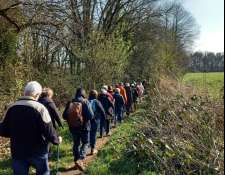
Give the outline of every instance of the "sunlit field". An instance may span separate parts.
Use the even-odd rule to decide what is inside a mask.
[[[224,73],[189,73],[187,74],[186,74],[183,80],[183,83],[191,85],[193,85],[199,92],[208,93],[212,96],[215,97],[222,97],[224,94]]]

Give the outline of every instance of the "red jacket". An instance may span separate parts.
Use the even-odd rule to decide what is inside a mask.
[[[142,94],[140,86],[137,86],[139,93],[140,96],[142,96]]]

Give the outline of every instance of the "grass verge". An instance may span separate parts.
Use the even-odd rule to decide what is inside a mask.
[[[102,175],[107,174],[114,175],[127,174],[125,175],[131,174],[154,175],[157,173],[147,172],[149,171],[143,172],[141,171],[143,166],[144,169],[150,169],[149,165],[147,161],[145,162],[136,163],[136,161],[134,161],[135,154],[137,154],[137,150],[134,143],[127,143],[128,140],[135,135],[136,136],[140,133],[136,132],[139,130],[139,123],[135,121],[144,119],[140,116],[145,112],[144,109],[139,109],[129,118],[121,125],[118,128],[111,137],[110,140],[105,146],[98,154],[97,158],[95,160],[88,168],[85,172],[85,174],[96,175]],[[127,150],[130,146],[131,150],[127,151]]]

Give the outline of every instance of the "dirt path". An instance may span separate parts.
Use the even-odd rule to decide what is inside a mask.
[[[75,170],[74,168],[74,164],[71,164],[70,166],[69,164],[65,171],[61,172],[60,171],[61,175],[82,175],[83,173],[83,172],[79,170]],[[87,154],[87,156],[84,160],[84,164],[85,170],[86,170],[90,163],[94,161],[97,155],[91,155],[91,148],[89,148]],[[106,136],[102,138],[99,138],[97,139],[96,148],[97,151],[101,150],[110,139],[110,137],[106,137]],[[111,127],[110,132],[113,134],[114,133],[116,129],[114,128],[114,124],[111,124]],[[125,118],[124,119],[125,121]]]

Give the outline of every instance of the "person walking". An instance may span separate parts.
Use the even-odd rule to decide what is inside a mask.
[[[113,97],[114,97],[115,101],[115,128],[117,127],[118,121],[118,119],[121,124],[123,121],[123,114],[125,102],[123,97],[120,93],[120,89],[118,88],[116,88],[115,91],[115,93]]]
[[[138,91],[139,95],[139,100],[141,104],[142,96],[142,92],[140,87],[137,83],[136,86],[136,87]]]
[[[139,95],[138,92],[137,88],[133,83],[131,86],[133,89],[133,103],[132,107],[134,110],[135,112],[137,109],[137,104]]]
[[[115,93],[114,94],[112,86],[108,86],[108,93],[109,93],[113,96]]]
[[[53,95],[53,91],[49,88],[43,88],[41,96],[38,100],[38,102],[42,104],[47,108],[51,118],[53,125],[53,126],[56,130],[56,121],[58,125],[63,129],[64,129],[62,121],[61,122],[60,116],[59,114],[56,106],[52,99]],[[50,156],[54,153],[51,149],[51,143],[47,138],[45,141],[47,145],[47,149],[48,157],[52,157]]]
[[[123,87],[123,83],[121,83],[123,82],[119,83],[119,87],[118,87],[120,90],[120,94],[123,96],[125,104],[127,104],[127,98],[126,91]]]
[[[0,136],[10,138],[11,145],[12,161],[12,166],[14,175],[27,175],[31,166],[35,168],[37,175],[50,175],[50,172],[48,162],[47,147],[44,138],[45,138],[55,145],[59,145],[62,141],[62,137],[58,137],[50,116],[46,107],[37,101],[39,97],[42,92],[42,87],[38,82],[34,81],[27,84],[24,91],[24,96],[12,105],[10,107],[7,111],[0,126]]]
[[[113,103],[107,95],[106,96],[107,91],[104,89],[101,90],[101,94],[98,98],[98,99],[101,103],[105,111],[106,115],[106,120],[101,119],[100,122],[100,138],[103,138],[104,134],[104,127],[106,131],[106,136],[111,136],[110,129],[111,121],[110,121],[113,117],[114,106]]]
[[[143,95],[145,90],[141,82],[139,86],[140,88],[142,96],[141,94],[140,99],[140,103],[142,101]]]
[[[129,118],[130,114],[132,105],[133,95],[133,89],[131,88],[129,83],[126,83],[125,87],[127,99],[126,112],[126,113]]]
[[[145,91],[146,89],[148,84],[146,80],[145,79],[142,83],[142,86],[143,84]]]
[[[96,90],[92,90],[90,93],[89,100],[94,114],[94,118],[91,121],[91,128],[90,137],[91,149],[91,153],[92,155],[97,154],[97,150],[96,152],[95,148],[97,138],[97,134],[100,123],[100,120],[104,121],[106,120],[106,116],[105,111],[100,101],[97,100],[98,96],[98,92]]]
[[[73,151],[75,166],[75,168],[80,168],[84,172],[83,161],[86,156],[90,140],[91,121],[94,117],[94,114],[92,110],[90,102],[87,100],[85,100],[85,90],[81,88],[77,89],[77,90],[75,98],[71,101],[69,101],[66,105],[66,107],[63,113],[63,119],[67,121],[70,126],[69,127],[70,132],[73,136],[73,143],[74,141]],[[75,125],[70,124],[70,122],[72,123],[70,118],[71,114],[78,116],[81,112],[81,115],[78,122],[78,120],[77,119]],[[72,109],[71,111],[73,105],[77,105],[77,106],[76,110],[80,110],[73,113],[72,114]],[[80,149],[80,146],[80,142],[82,142],[82,145]]]
[[[105,85],[101,88],[104,89],[106,91],[106,95],[110,98],[111,101],[113,101],[113,95],[112,97],[111,93],[108,92],[108,87],[109,86]],[[100,93],[99,96],[101,95]]]
[[[108,93],[109,93],[113,96],[115,93],[114,94],[112,86],[108,86]],[[112,121],[111,119],[111,123],[115,122],[114,121],[115,115],[115,107],[113,112],[114,114]],[[113,104],[115,104],[115,100],[113,98]]]

